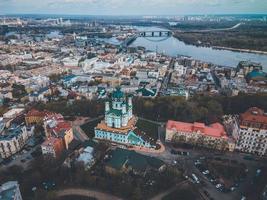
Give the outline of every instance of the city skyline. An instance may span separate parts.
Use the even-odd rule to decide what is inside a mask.
[[[208,1],[200,0],[147,0],[149,1],[141,0],[132,1],[126,0],[54,0],[43,0],[42,2],[30,0],[1,0],[0,5],[1,9],[0,14],[58,14],[67,15],[65,14],[74,15],[181,15],[204,14],[267,14],[267,0],[251,0],[247,1],[243,0],[206,0]]]

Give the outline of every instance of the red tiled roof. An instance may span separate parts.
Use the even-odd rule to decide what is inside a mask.
[[[31,109],[26,115],[26,117],[46,117],[52,115],[54,115],[57,114],[49,111],[40,111],[36,109]]]
[[[56,127],[53,128],[53,131],[56,133],[58,133],[63,130],[66,131],[70,129],[71,129],[71,124],[65,121],[61,121],[57,123]]]
[[[50,137],[46,139],[42,144],[42,146],[56,146],[54,145],[60,141],[62,140],[59,138],[54,137]]]
[[[172,130],[170,129],[175,129],[178,131],[184,132],[187,133],[191,133],[199,131],[202,135],[206,136],[215,137],[223,137],[227,138],[227,136],[223,126],[219,123],[215,123],[210,125],[211,126],[207,126],[203,123],[194,122],[196,123],[190,123],[175,121],[169,120],[167,123],[167,129]]]
[[[56,120],[58,121],[59,120],[64,120],[64,118],[61,114],[57,113],[47,112],[45,115],[45,120],[53,120],[51,119]]]
[[[244,113],[240,115],[240,119],[242,123],[242,121],[250,122],[254,123],[267,124],[267,114],[263,112],[265,111],[256,107],[251,107],[253,108],[250,108]]]
[[[39,111],[35,109],[31,109],[26,115],[26,117],[38,116],[39,117],[44,117],[44,112]]]

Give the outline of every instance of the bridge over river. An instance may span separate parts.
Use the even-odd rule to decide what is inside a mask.
[[[141,37],[146,38],[151,41],[156,42],[160,41],[165,40],[172,36],[172,32],[168,30],[159,30],[161,31],[155,30],[151,30],[147,31],[139,31],[135,32],[135,34],[130,37],[127,38],[121,45],[121,47],[125,48],[126,47],[133,43],[138,37]],[[153,37],[157,38],[161,38],[156,40],[151,40],[151,38],[155,38]],[[148,39],[149,37],[150,39]]]

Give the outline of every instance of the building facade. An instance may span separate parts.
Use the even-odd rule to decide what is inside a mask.
[[[24,146],[28,140],[33,134],[34,130],[34,127],[27,128],[26,126],[18,126],[16,127],[10,127],[9,129],[5,130],[3,134],[0,137],[0,154],[2,158],[7,158],[20,151]]]
[[[100,122],[95,129],[95,137],[93,138],[100,140],[104,140],[116,143],[127,145],[131,145],[150,148],[154,146],[140,134],[137,130],[136,126],[135,126],[137,119],[132,112],[133,107],[132,106],[132,96],[126,98],[125,94],[119,89],[121,88],[117,88],[113,92],[111,96],[111,101],[107,101],[105,104],[105,117],[104,121]]]
[[[52,113],[53,112],[45,111],[39,111],[35,109],[33,109],[29,111],[25,116],[25,121],[27,125],[33,125],[37,124],[38,125],[42,125],[43,123],[43,119],[47,116],[51,115]]]
[[[236,146],[236,149],[240,151],[255,154],[261,156],[266,155],[267,147],[267,113],[266,113],[261,109],[255,107],[251,107],[253,108],[248,109],[245,113],[241,114],[239,120],[239,129]]]
[[[222,150],[229,149],[228,138],[225,131],[223,126],[219,123],[215,123],[208,126],[202,123],[188,123],[176,121],[169,120],[167,123],[166,128],[166,139],[165,137],[166,142],[171,142],[186,143],[200,146],[204,146],[208,148],[217,149]]]
[[[49,155],[53,157],[58,158],[64,150],[68,150],[69,149],[69,145],[73,140],[74,139],[72,126],[69,122],[65,121],[62,115],[57,113],[52,113],[50,114],[45,116],[43,120],[43,124],[45,132],[46,138],[46,140],[42,143],[41,147],[43,156],[44,155]]]
[[[60,156],[64,149],[65,149],[63,140],[59,138],[51,137],[49,138],[48,138],[43,142],[41,146],[42,154],[45,155],[49,155],[55,158],[61,157]]]

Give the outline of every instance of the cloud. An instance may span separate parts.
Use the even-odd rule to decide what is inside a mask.
[[[46,13],[75,14],[111,14],[115,15],[126,14],[132,15],[133,14],[184,14],[194,14],[235,13],[267,13],[267,0],[0,0],[0,12],[11,13]]]

